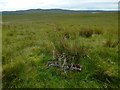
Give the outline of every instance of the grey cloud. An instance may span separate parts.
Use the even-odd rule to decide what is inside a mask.
[[[17,2],[18,6],[20,6],[19,9],[16,5],[16,7],[10,7],[8,1],[8,0],[4,0],[0,0],[0,8],[1,6],[0,10],[8,10],[12,9],[10,10],[26,9],[34,9],[32,8],[36,9],[39,8],[43,9],[41,8],[47,9],[54,8],[69,9],[74,10],[87,9],[91,10],[92,9],[106,9],[110,10],[113,9],[117,9],[118,7],[118,3],[117,1],[119,0],[105,0],[107,1],[103,0],[96,0],[98,1],[92,0],[87,1],[89,0],[80,1],[82,0],[58,0],[59,2],[56,1],[56,2],[50,3],[48,0],[45,2],[46,1],[40,2],[38,3],[39,0],[38,1],[36,0],[31,0],[35,3],[33,3],[29,5],[28,3],[28,6],[21,5],[21,7]],[[9,0],[9,1],[13,1],[11,0]],[[4,7],[5,6],[7,7]]]

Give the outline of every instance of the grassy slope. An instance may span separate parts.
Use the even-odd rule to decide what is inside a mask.
[[[91,88],[110,87],[116,87],[119,85],[118,78],[118,64],[117,66],[118,60],[118,50],[117,46],[115,47],[104,46],[105,43],[110,40],[110,42],[117,41],[118,31],[118,20],[117,13],[107,13],[85,14],[61,14],[43,13],[41,14],[37,13],[35,14],[13,15],[4,15],[3,18],[3,30],[2,35],[3,33],[3,53],[2,57],[3,69],[3,87],[44,87],[65,88],[70,87],[72,88],[77,87],[84,88],[88,88],[93,87]],[[56,34],[66,33],[67,32],[71,32],[71,36],[77,35],[74,39],[67,40],[71,43],[77,42],[78,44],[82,44],[89,48],[88,53],[88,54],[90,58],[81,58],[80,62],[83,66],[83,70],[80,72],[70,72],[64,73],[64,72],[60,70],[55,68],[51,68],[47,69],[46,65],[47,61],[51,59],[52,57],[52,53],[53,47],[51,43],[51,39],[56,40],[60,40],[60,37],[56,36]],[[79,36],[78,34],[81,29],[81,28],[85,28],[90,29],[99,30],[104,33],[93,37],[86,38],[86,37]],[[61,31],[58,30],[60,29]],[[77,47],[72,47],[75,48]]]

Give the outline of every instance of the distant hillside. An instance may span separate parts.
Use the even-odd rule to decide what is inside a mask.
[[[3,11],[2,13],[3,15],[6,14],[4,15],[9,14],[23,14],[36,13],[93,13],[96,12],[94,13],[99,12],[117,12],[115,11],[110,11],[96,10],[75,10],[77,11],[73,10],[69,10],[59,9],[28,9],[30,10],[25,10],[11,11]]]

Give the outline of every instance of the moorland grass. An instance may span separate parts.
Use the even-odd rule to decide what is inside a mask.
[[[2,74],[3,84],[3,88],[115,88],[119,87],[118,70],[118,44],[115,43],[118,41],[118,30],[117,13],[113,12],[107,13],[99,13],[91,14],[93,13],[67,14],[58,14],[56,13],[52,14],[40,13],[34,14],[8,15],[3,15],[2,43],[2,62],[3,70]],[[52,51],[55,49],[62,53],[66,53],[69,57],[75,56],[79,64],[83,66],[82,70],[81,72],[69,71],[65,73],[61,70],[57,68],[52,67],[48,68],[47,66],[47,62],[52,59]],[[80,57],[83,55],[87,55],[87,57]]]

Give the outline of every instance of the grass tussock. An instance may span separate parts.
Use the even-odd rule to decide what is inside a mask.
[[[99,35],[103,34],[103,30],[101,29],[94,29],[94,34]]]
[[[87,37],[88,38],[92,36],[93,34],[93,29],[89,28],[82,28],[79,33],[80,36]]]
[[[94,28],[87,28],[89,27],[84,28],[82,27],[79,32],[79,35],[87,38],[97,35],[99,35],[103,34],[103,30],[102,29]]]
[[[64,34],[57,34],[57,36],[53,38],[52,36],[52,44],[54,48],[54,51],[55,49],[56,53],[63,54],[64,53],[66,55],[67,59],[73,62],[74,63],[80,63],[80,59],[84,57],[88,54],[88,48],[81,44],[82,43],[78,40],[73,40],[69,38],[65,37],[64,38]],[[66,36],[67,34],[68,36],[71,34],[64,32]]]
[[[119,84],[119,80],[117,76],[116,78],[116,75],[111,75],[113,74],[115,74],[113,73],[117,71],[112,71],[114,70],[110,68],[105,70],[105,67],[104,69],[99,67],[98,69],[97,67],[93,75],[94,79],[95,79],[100,82],[104,83],[103,87],[108,88],[116,87],[116,84],[118,88]],[[110,74],[111,72],[112,74]],[[102,77],[101,78],[101,76],[102,76]]]
[[[19,76],[20,78],[20,74],[24,68],[25,64],[24,66],[24,62],[20,61],[18,61],[14,63],[9,64],[11,65],[7,64],[3,67],[3,73],[2,71],[3,77],[2,76],[3,83],[4,81],[3,87],[7,87],[12,88],[11,86],[11,82],[12,84],[15,80],[15,82],[20,80]]]

